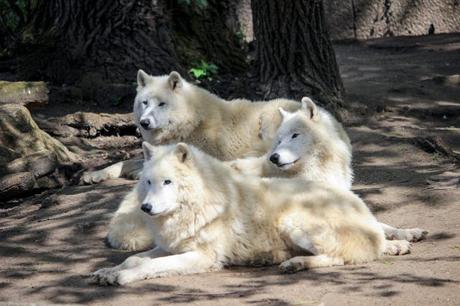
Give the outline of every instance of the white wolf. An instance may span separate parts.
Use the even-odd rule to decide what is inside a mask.
[[[266,177],[301,177],[309,180],[325,182],[337,188],[350,189],[352,181],[352,153],[349,139],[341,124],[327,111],[318,107],[308,98],[303,98],[301,109],[293,113],[280,109],[282,116],[282,122],[274,137],[273,145],[271,151],[262,157],[246,158],[227,162],[233,167],[242,173]],[[148,217],[144,214],[129,200],[124,200],[110,222],[107,238],[110,245],[115,248],[126,249],[131,251],[148,249],[154,246],[154,230]],[[400,229],[381,223],[387,238],[399,240],[416,241],[424,239],[428,232],[418,228],[408,229]]]
[[[259,156],[267,152],[270,147],[273,136],[281,121],[281,117],[278,111],[279,106],[291,111],[300,108],[300,103],[290,100],[282,99],[260,102],[253,102],[243,99],[227,101],[205,90],[187,82],[176,72],[171,72],[169,76],[150,76],[140,69],[137,76],[138,87],[133,110],[135,123],[140,130],[144,141],[154,144],[161,144],[176,143],[181,141],[194,145],[209,154],[221,160],[231,160],[248,156]],[[98,171],[84,173],[82,181],[86,183],[96,183],[106,179],[124,176],[137,177],[142,167],[142,160],[131,160],[118,163]]]
[[[274,137],[271,151],[260,157],[251,157],[234,160],[229,162],[232,167],[244,173],[265,177],[294,177],[299,176],[311,180],[325,182],[339,188],[347,189],[351,188],[353,178],[352,161],[352,148],[349,138],[342,125],[327,111],[318,107],[310,98],[304,97],[301,101],[301,108],[295,112],[289,112],[280,107],[279,110],[282,116],[282,121]]]
[[[124,284],[145,279],[172,275],[196,273],[220,269],[227,265],[280,264],[281,272],[293,272],[304,269],[337,265],[365,263],[377,259],[384,253],[393,255],[409,253],[410,242],[397,240],[385,240],[383,230],[362,200],[349,191],[301,179],[262,178],[244,175],[218,160],[184,143],[160,148],[155,148],[144,142],[143,146],[145,162],[141,179],[127,198],[139,209],[148,214],[155,233],[156,248],[130,257],[117,267],[100,269],[91,275],[93,279],[102,284]]]
[[[342,125],[335,120],[330,113],[323,109],[318,108],[310,98],[304,97],[301,102],[301,108],[294,112],[289,112],[280,107],[282,122],[274,138],[272,149],[262,157],[250,157],[228,162],[233,168],[243,173],[265,177],[300,177],[310,180],[324,182],[338,188],[350,190],[353,178],[352,163],[352,151],[350,141]],[[400,229],[381,223],[387,239],[405,240],[414,242],[425,238],[428,232],[419,228],[405,229]]]

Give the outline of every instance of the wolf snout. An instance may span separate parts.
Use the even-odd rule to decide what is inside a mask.
[[[150,125],[150,120],[148,119],[142,119],[141,121],[140,119],[140,124],[144,129],[148,129]]]
[[[279,163],[279,161],[280,155],[277,153],[275,153],[270,156],[270,161],[276,165],[280,164]]]
[[[152,209],[152,205],[148,203],[144,203],[143,205],[142,203],[141,210],[147,213],[150,213]]]

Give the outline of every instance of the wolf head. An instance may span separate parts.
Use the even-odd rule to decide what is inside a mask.
[[[178,145],[162,146],[153,146],[144,141],[143,145],[144,157],[145,162],[139,183],[140,199],[143,199],[141,209],[148,214],[155,216],[165,215],[174,211],[180,206],[181,201],[180,192],[183,188],[187,180],[192,179],[192,174],[188,169],[188,164],[191,157],[187,147],[182,144]],[[186,177],[183,176],[187,173]]]
[[[177,145],[153,146],[144,141],[143,145],[144,155],[144,165],[140,180],[136,186],[136,190],[139,207],[143,212],[149,215],[151,224],[155,230],[155,244],[166,250],[182,250],[182,246],[189,243],[193,244],[194,239],[189,240],[214,220],[224,213],[228,201],[228,189],[222,182],[227,176],[217,172],[222,163],[195,148],[184,143],[178,143]]]
[[[192,122],[193,112],[187,100],[188,95],[191,85],[184,80],[178,72],[172,72],[167,76],[152,77],[140,69],[137,76],[137,93],[134,104],[134,119],[136,124],[139,128],[144,139],[152,143],[157,144],[184,137],[194,128],[187,126],[187,122]]]
[[[297,111],[293,113],[288,112],[281,108],[279,110],[282,116],[282,122],[276,134],[273,147],[268,157],[270,162],[282,170],[287,170],[292,168],[308,155],[313,154],[315,135],[313,131],[319,124],[321,120],[321,115],[316,105],[310,98],[304,97],[302,100],[302,107]]]
[[[224,168],[219,161],[204,153],[192,146],[182,143],[164,146],[153,146],[143,141],[144,160],[145,160],[139,183],[140,199],[143,199],[141,209],[152,216],[162,216],[177,213],[185,214],[192,212],[210,210],[205,217],[212,218],[220,210],[218,206],[225,201],[225,185],[221,182],[226,180],[225,175],[219,174],[220,168]],[[219,203],[215,208],[208,198],[219,199],[214,203]]]

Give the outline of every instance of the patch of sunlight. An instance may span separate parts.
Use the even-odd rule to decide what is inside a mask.
[[[414,98],[410,97],[402,97],[391,96],[387,97],[388,100],[398,102],[406,102],[411,100],[412,99]]]
[[[460,106],[460,103],[459,102],[447,101],[435,101],[435,104],[442,106],[453,106],[457,107]]]

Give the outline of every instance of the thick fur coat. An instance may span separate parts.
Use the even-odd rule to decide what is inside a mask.
[[[255,102],[245,99],[225,100],[199,87],[187,82],[176,72],[163,76],[150,76],[140,69],[137,78],[138,87],[133,108],[134,121],[141,133],[144,140],[154,145],[175,143],[182,141],[193,145],[211,155],[221,160],[230,160],[250,156],[259,156],[266,153],[270,147],[275,133],[282,119],[278,111],[279,106],[292,112],[300,107],[300,103],[292,100],[282,99]],[[142,166],[142,160],[130,160],[118,163],[98,171],[85,172],[81,180],[85,183],[97,183],[107,179],[125,176],[137,179]]]
[[[225,164],[193,147],[183,143],[164,147],[153,147],[144,142],[145,163],[140,181],[124,201],[129,201],[147,216],[155,232],[155,242],[157,246],[154,250],[134,255],[118,266],[99,270],[92,275],[95,281],[104,284],[124,284],[144,279],[171,275],[196,273],[220,269],[224,266],[247,264],[279,264],[282,272],[292,272],[309,268],[337,265],[363,263],[375,260],[385,252],[392,254],[408,253],[410,244],[406,241],[386,241],[381,227],[362,200],[349,191],[302,179],[262,178],[242,174]]]

